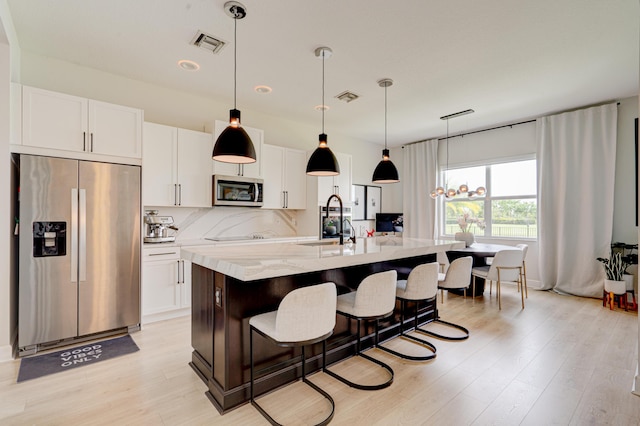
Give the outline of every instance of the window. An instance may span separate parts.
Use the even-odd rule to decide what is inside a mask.
[[[452,235],[462,231],[471,232],[478,236],[509,238],[537,238],[536,160],[525,160],[462,168],[450,169],[444,172],[443,177],[447,188],[458,188],[462,184],[468,184],[470,192],[483,185],[486,189],[486,195],[470,197],[464,193],[443,201],[444,214],[443,235]]]

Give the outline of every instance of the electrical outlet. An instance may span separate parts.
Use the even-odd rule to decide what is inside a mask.
[[[215,290],[215,302],[216,306],[221,307],[222,289],[218,287],[216,287]]]

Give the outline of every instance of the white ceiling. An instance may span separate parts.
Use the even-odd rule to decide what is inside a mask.
[[[477,112],[449,121],[451,134],[538,117],[545,114],[637,95],[639,78],[639,0],[312,0],[242,0],[248,16],[237,23],[238,51],[238,109],[254,109],[316,125],[321,131],[321,113],[313,108],[322,101],[322,61],[313,56],[315,47],[329,46],[334,55],[325,62],[326,81],[325,102],[330,108],[325,114],[325,133],[336,132],[377,143],[384,143],[384,91],[376,82],[383,77],[395,80],[388,90],[388,145],[393,146],[446,134],[446,123],[438,117],[470,108]],[[155,84],[217,98],[233,107],[233,19],[224,13],[224,0],[8,0],[21,49]],[[216,55],[189,44],[199,29],[229,43]],[[181,58],[196,61],[202,66],[198,72],[182,71],[176,64]],[[361,96],[350,104],[333,97],[346,89]],[[273,87],[272,94],[258,94],[252,89],[259,84]],[[245,112],[243,122],[251,121]]]

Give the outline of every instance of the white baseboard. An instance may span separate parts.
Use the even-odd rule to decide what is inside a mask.
[[[142,316],[142,325],[165,320],[171,319],[184,316],[187,316],[191,314],[191,307],[186,308],[153,314],[147,315]]]
[[[14,360],[12,346],[10,345],[3,345],[5,346],[0,346],[0,362],[5,362],[12,361]]]

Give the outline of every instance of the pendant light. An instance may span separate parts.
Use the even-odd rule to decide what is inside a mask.
[[[230,1],[224,4],[225,13],[234,19],[234,108],[230,110],[230,116],[229,125],[220,135],[215,143],[213,151],[212,158],[217,161],[229,163],[244,164],[256,162],[256,154],[254,146],[248,134],[241,126],[240,112],[236,107],[237,51],[237,21],[246,17],[246,9],[241,3],[234,1]]]
[[[374,171],[372,179],[373,182],[382,184],[391,183],[396,183],[400,181],[396,167],[389,158],[389,151],[387,148],[387,88],[393,84],[393,80],[386,78],[388,79],[382,79],[378,81],[379,86],[385,88],[385,146],[382,152],[382,159],[377,166]]]
[[[308,160],[306,171],[306,175],[317,176],[332,176],[339,175],[340,171],[339,165],[335,156],[329,148],[327,144],[327,136],[324,132],[324,113],[326,106],[324,102],[325,82],[325,78],[324,63],[325,59],[331,56],[332,50],[327,47],[318,47],[314,52],[316,57],[321,57],[322,61],[322,105],[320,106],[322,113],[322,132],[319,136],[319,144]]]
[[[470,198],[476,195],[481,196],[487,192],[484,186],[480,186],[474,191],[469,191],[468,185],[466,184],[461,184],[457,190],[452,188],[446,189],[441,186],[439,186],[430,193],[431,198],[436,199],[438,196],[443,195],[447,198],[454,198],[456,195],[465,194]],[[440,117],[441,120],[446,120],[447,124],[446,147],[446,165],[447,175],[449,169],[448,162],[449,152],[448,148],[449,126],[449,119],[473,113],[475,110],[469,109]]]

